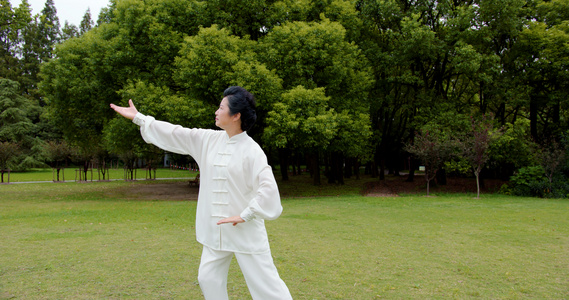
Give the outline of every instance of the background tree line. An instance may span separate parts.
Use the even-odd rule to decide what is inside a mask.
[[[90,10],[86,12],[79,27],[66,22],[62,29],[60,25],[53,0],[48,0],[40,13],[35,15],[31,15],[31,8],[27,0],[23,0],[18,7],[12,7],[8,0],[0,0],[0,109],[0,170],[4,173],[7,169],[22,170],[34,167],[45,166],[46,162],[50,164],[57,164],[58,159],[53,158],[60,152],[56,148],[61,148],[64,137],[59,129],[51,124],[45,113],[46,102],[43,94],[39,89],[39,84],[41,80],[39,76],[41,65],[54,57],[54,47],[70,38],[83,34],[92,28],[94,24],[91,18]],[[60,154],[65,157],[70,156],[72,151],[67,147],[66,154]]]
[[[257,95],[259,120],[251,134],[280,166],[285,181],[291,166],[296,173],[300,164],[308,166],[316,184],[320,183],[320,171],[322,166],[330,183],[342,183],[345,176],[357,176],[360,165],[367,165],[367,171],[381,178],[388,172],[397,173],[404,169],[415,170],[418,164],[427,164],[409,151],[418,135],[433,131],[438,142],[456,140],[471,129],[472,121],[491,115],[492,130],[500,132],[487,148],[488,158],[481,170],[483,176],[508,178],[524,168],[540,165],[536,149],[554,143],[566,152],[569,64],[569,1],[474,0],[466,1],[395,0],[370,1],[314,0],[276,1],[114,0],[101,12],[96,26],[86,17],[85,27],[60,30],[56,17],[47,17],[54,2],[48,0],[41,16],[35,18],[39,33],[41,24],[51,22],[46,28],[57,31],[40,46],[49,56],[36,55],[35,73],[24,68],[24,50],[26,29],[32,22],[16,22],[17,15],[26,15],[26,2],[14,9],[4,0],[2,9],[13,18],[2,21],[3,49],[19,67],[8,68],[0,76],[21,84],[15,93],[28,99],[17,105],[27,117],[31,128],[25,135],[43,140],[65,140],[88,160],[98,155],[103,162],[111,153],[131,162],[142,157],[153,163],[161,153],[141,141],[135,127],[116,117],[108,107],[111,102],[124,105],[131,97],[142,112],[188,127],[213,127],[212,115],[224,89],[231,85],[241,85]],[[466,174],[468,155],[451,156],[437,169],[442,183],[446,173]],[[563,161],[556,169],[557,176],[567,175],[567,165]],[[21,75],[7,75],[15,70]],[[1,136],[0,141],[12,141]]]

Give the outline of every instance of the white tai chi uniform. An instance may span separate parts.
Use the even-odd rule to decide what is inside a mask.
[[[138,113],[132,121],[139,126],[144,140],[170,152],[191,155],[200,166],[200,187],[196,215],[196,240],[204,245],[198,278],[199,282],[206,299],[227,299],[227,276],[231,257],[235,255],[245,278],[253,299],[292,299],[287,287],[278,274],[272,259],[264,221],[278,218],[282,211],[280,197],[274,176],[263,151],[257,143],[244,132],[230,138],[224,130],[190,129],[156,120],[152,117]],[[246,221],[235,226],[231,224],[217,225],[218,220],[238,215]]]

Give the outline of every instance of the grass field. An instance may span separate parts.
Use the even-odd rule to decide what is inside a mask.
[[[295,188],[282,184],[282,194],[297,196],[283,198],[284,213],[278,220],[267,222],[273,256],[280,273],[295,299],[569,299],[569,201],[489,195],[476,199],[469,195],[413,196],[378,198],[360,196],[351,186],[336,189],[311,191],[308,187]],[[196,277],[202,247],[195,240],[194,226],[196,201],[144,201],[123,196],[124,187],[157,183],[149,181],[128,182],[115,181],[88,183],[15,184],[0,186],[0,299],[202,299]],[[235,260],[229,274],[229,291],[231,299],[251,299]],[[327,197],[317,196],[325,193],[333,194]]]

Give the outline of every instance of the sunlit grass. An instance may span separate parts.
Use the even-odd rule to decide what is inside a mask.
[[[349,195],[321,197],[318,190],[302,198],[297,190],[294,198],[283,197],[284,213],[278,220],[266,222],[275,262],[295,299],[569,299],[569,201],[488,195],[475,200],[471,195],[409,196],[390,198],[362,197],[344,186],[330,194],[344,191]],[[89,184],[68,183],[50,184],[17,184],[0,186],[0,299],[201,299],[201,292],[196,282],[201,247],[195,240],[194,226],[196,201],[146,201],[126,200],[124,185],[149,184],[145,180],[134,183],[115,181]],[[231,299],[251,299],[243,278],[235,261],[229,274],[229,291]]]

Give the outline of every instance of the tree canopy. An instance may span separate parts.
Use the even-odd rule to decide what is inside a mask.
[[[328,167],[330,161],[359,160],[380,175],[409,168],[407,145],[414,140],[416,133],[429,129],[434,121],[458,120],[444,125],[449,135],[458,135],[466,128],[457,121],[493,114],[493,128],[505,128],[504,134],[490,148],[490,156],[485,168],[495,176],[506,177],[533,161],[522,147],[515,146],[516,124],[527,125],[529,137],[523,145],[561,139],[569,129],[569,24],[569,0],[493,0],[443,1],[366,0],[280,1],[114,0],[100,12],[96,25],[87,11],[79,27],[67,24],[60,32],[53,0],[48,0],[42,14],[31,16],[28,1],[13,9],[7,0],[2,0],[0,37],[3,61],[0,76],[20,83],[19,93],[42,107],[43,116],[30,119],[35,124],[49,121],[71,145],[87,149],[95,144],[113,152],[129,148],[116,144],[126,129],[108,107],[111,102],[124,105],[131,97],[142,112],[183,126],[213,128],[213,114],[224,89],[231,85],[240,85],[254,93],[258,101],[258,123],[250,133],[270,153],[304,158],[306,165]],[[332,177],[341,179],[344,162],[326,172]],[[141,153],[153,151],[138,141],[133,149]],[[503,155],[507,148],[516,148],[516,159]]]

